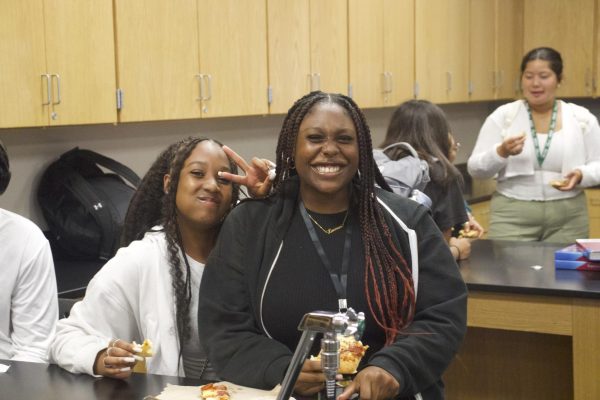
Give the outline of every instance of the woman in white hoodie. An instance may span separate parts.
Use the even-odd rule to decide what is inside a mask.
[[[492,199],[489,238],[512,240],[547,241],[567,243],[577,238],[587,237],[589,221],[583,188],[600,184],[600,129],[597,118],[585,108],[556,99],[556,92],[562,79],[563,62],[559,52],[551,48],[541,47],[532,50],[525,55],[521,64],[521,83],[524,99],[501,106],[488,117],[481,129],[473,152],[468,161],[468,171],[475,178],[482,179],[497,178],[497,190]]]
[[[237,155],[214,140],[203,138],[189,138],[170,146],[158,157],[145,176],[130,204],[122,233],[122,247],[93,278],[87,289],[85,298],[73,306],[69,318],[60,320],[51,349],[52,360],[70,372],[121,378],[128,378],[136,362],[141,361],[140,346],[134,345],[148,339],[153,343],[153,355],[145,361],[149,373],[209,379],[216,378],[198,338],[197,306],[198,290],[204,269],[204,263],[216,240],[222,221],[238,199],[238,186],[230,181],[232,175],[237,173],[236,162],[246,171],[246,177],[234,176],[233,180],[247,185],[255,195],[271,187],[266,177],[267,167],[258,160],[250,167]]]

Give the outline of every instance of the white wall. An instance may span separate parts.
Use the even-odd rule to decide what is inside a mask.
[[[171,143],[189,135],[202,135],[214,138],[232,147],[246,158],[257,157],[273,158],[278,134],[284,115],[262,116],[125,124],[16,129],[0,129],[0,138],[6,146],[9,154],[13,178],[7,190],[0,198],[0,207],[24,215],[45,228],[45,223],[36,203],[35,190],[42,172],[46,166],[64,152],[76,146],[93,150],[122,162],[142,176],[159,152]],[[441,106],[447,114],[455,137],[462,145],[457,158],[458,163],[466,161],[474,145],[478,131],[485,118],[499,104],[490,102],[445,105]],[[374,147],[378,145],[383,139],[393,108],[364,110],[372,131]],[[600,105],[598,100],[578,99],[577,103],[585,106],[600,116]]]

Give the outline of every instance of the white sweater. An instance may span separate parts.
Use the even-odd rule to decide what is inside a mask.
[[[0,358],[34,362],[48,362],[48,350],[58,319],[58,309],[57,288],[51,251],[48,242],[39,228],[32,221],[0,208]]]
[[[140,343],[145,339],[150,339],[153,343],[154,356],[146,360],[148,373],[176,376],[184,376],[183,363],[178,367],[179,344],[175,316],[175,306],[171,282],[165,236],[163,232],[148,232],[142,240],[133,242],[127,247],[121,248],[113,258],[97,273],[88,286],[84,300],[74,305],[68,319],[61,319],[58,324],[56,335],[51,348],[51,356],[53,361],[71,372],[93,374],[93,366],[97,353],[108,345],[110,340],[117,338]],[[191,324],[198,323],[194,317]]]
[[[533,175],[536,159],[533,141],[530,135],[530,124],[528,115],[523,99],[499,107],[487,118],[481,129],[474,149],[468,161],[468,171],[476,179],[487,179],[496,177],[499,183],[519,176]],[[562,119],[562,129],[564,136],[562,152],[562,167],[561,172],[563,176],[575,169],[580,169],[583,175],[580,187],[586,187],[600,184],[600,128],[597,118],[583,107],[561,101]],[[506,158],[501,157],[497,154],[496,149],[506,137],[518,134],[526,131],[527,137],[523,150],[520,154]]]

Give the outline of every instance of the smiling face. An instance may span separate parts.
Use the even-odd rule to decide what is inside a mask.
[[[302,121],[300,125],[296,142],[294,160],[297,173],[300,178],[300,192],[306,207],[314,211],[336,212],[336,208],[343,210],[347,208],[349,199],[350,183],[357,171],[359,162],[359,153],[356,129],[352,120],[343,108],[339,104],[322,102],[315,104]]]
[[[230,182],[217,176],[219,171],[225,171],[230,172],[230,163],[222,148],[216,143],[208,139],[199,143],[184,162],[180,174],[176,197],[179,225],[207,229],[211,229],[217,226],[231,207],[232,199],[232,186]],[[165,188],[168,188],[170,177],[165,175]]]
[[[551,68],[549,60],[535,59],[527,63],[521,78],[522,87],[524,96],[531,106],[547,106],[555,101],[556,92],[559,82],[559,78]]]

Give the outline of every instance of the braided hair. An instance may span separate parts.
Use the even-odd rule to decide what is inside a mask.
[[[177,330],[180,342],[180,359],[184,343],[191,338],[190,315],[191,290],[190,267],[185,251],[178,223],[177,214],[176,198],[180,175],[185,162],[197,145],[206,140],[210,140],[222,147],[221,142],[203,137],[190,137],[171,145],[160,154],[145,175],[131,201],[127,212],[121,237],[121,245],[126,246],[135,240],[139,240],[154,226],[161,225],[166,237],[173,294],[175,298]],[[236,204],[239,196],[239,187],[236,183],[232,185],[232,206]],[[167,173],[171,176],[170,182],[166,192],[164,186],[164,177]],[[233,160],[229,159],[231,173],[237,173],[237,166]],[[185,275],[180,261],[183,260],[186,270]]]
[[[370,131],[363,113],[351,98],[340,94],[329,94],[318,91],[305,95],[292,106],[284,120],[276,150],[277,163],[272,195],[284,190],[284,181],[297,174],[294,163],[294,154],[299,128],[306,115],[311,112],[314,106],[321,103],[333,103],[341,106],[352,120],[357,132],[359,155],[358,173],[354,177],[352,183],[355,203],[358,207],[360,228],[363,241],[365,260],[365,272],[364,276],[365,292],[370,311],[376,322],[385,332],[387,345],[392,343],[398,333],[412,321],[414,315],[415,297],[412,273],[400,251],[394,243],[381,206],[378,204],[375,193],[375,183],[386,190],[391,191],[375,164],[372,154],[372,145]]]

